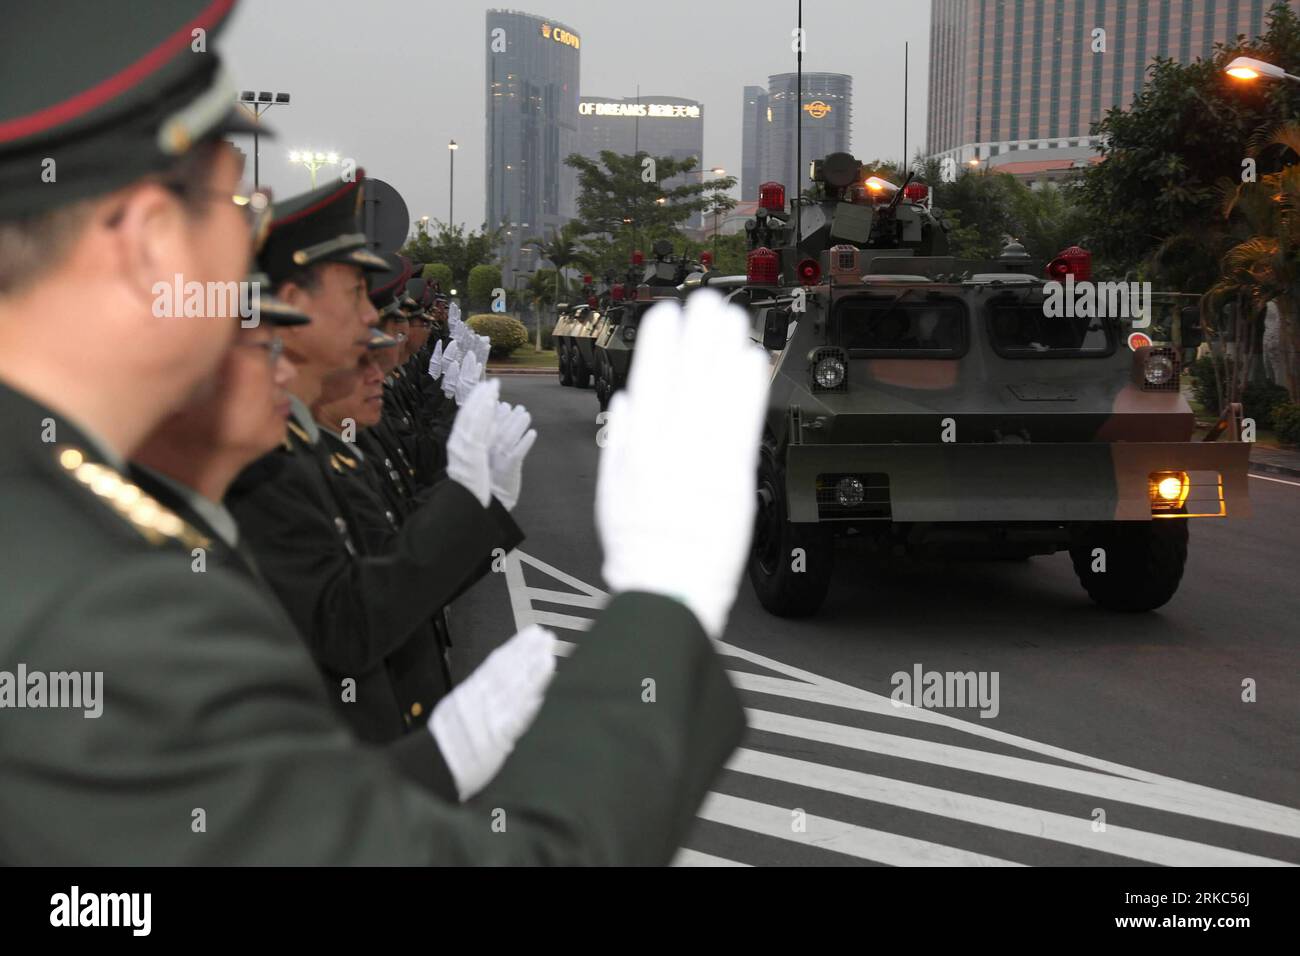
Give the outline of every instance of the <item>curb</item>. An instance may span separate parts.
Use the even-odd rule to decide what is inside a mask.
[[[558,376],[558,369],[528,368],[517,368],[488,366],[485,374],[500,375],[539,375]]]

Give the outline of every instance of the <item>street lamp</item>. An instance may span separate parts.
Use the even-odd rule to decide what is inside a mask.
[[[289,153],[289,163],[304,165],[310,172],[312,190],[316,188],[317,182],[316,172],[326,165],[339,165],[339,156],[335,151],[326,152],[307,150],[294,150]]]
[[[454,159],[456,150],[458,150],[458,145],[453,138],[448,144],[450,164],[449,171],[449,212],[448,223],[449,227],[454,227]]]
[[[290,101],[290,93],[262,91],[257,92],[246,90],[241,92],[238,103],[254,119],[254,189],[260,189],[260,155],[259,142],[260,116],[274,105],[288,105]]]
[[[1276,65],[1252,57],[1237,57],[1225,67],[1225,73],[1239,80],[1250,81],[1262,78],[1277,80],[1289,80],[1300,83],[1300,77],[1291,74]]]

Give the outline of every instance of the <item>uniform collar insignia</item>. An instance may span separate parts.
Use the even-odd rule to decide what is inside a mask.
[[[165,507],[111,467],[86,460],[85,454],[79,449],[71,446],[55,446],[56,459],[65,472],[109,506],[136,529],[150,544],[159,545],[171,539],[191,548],[209,548],[211,541],[169,509]]]

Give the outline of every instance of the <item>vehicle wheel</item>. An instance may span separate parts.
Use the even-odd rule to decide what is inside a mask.
[[[559,374],[560,384],[563,386],[573,386],[573,380],[570,353],[566,344],[562,341],[557,345]]]
[[[590,387],[591,370],[588,366],[579,348],[574,344],[570,354],[570,367],[574,385],[584,389]]]
[[[748,563],[748,576],[761,605],[772,614],[782,617],[802,617],[814,614],[821,606],[829,589],[834,553],[833,536],[828,527],[818,524],[797,524],[789,522],[783,472],[770,449],[763,447],[758,474],[758,508],[754,538]],[[797,549],[802,549],[802,564],[798,563]]]
[[[1188,527],[1185,519],[1156,519],[1149,522],[1118,522],[1089,525],[1080,530],[1069,551],[1076,574],[1093,601],[1110,610],[1130,612],[1150,611],[1166,604],[1177,591],[1184,571],[1188,550]],[[1099,557],[1093,554],[1098,548],[1104,552],[1105,571],[1092,571]]]

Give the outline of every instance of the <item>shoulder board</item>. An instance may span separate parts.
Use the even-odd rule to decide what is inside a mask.
[[[114,510],[140,533],[150,544],[158,545],[170,540],[177,541],[189,549],[210,547],[211,541],[173,512],[161,504],[111,467],[87,461],[82,451],[72,446],[59,446],[55,449],[58,462],[63,470]]]

